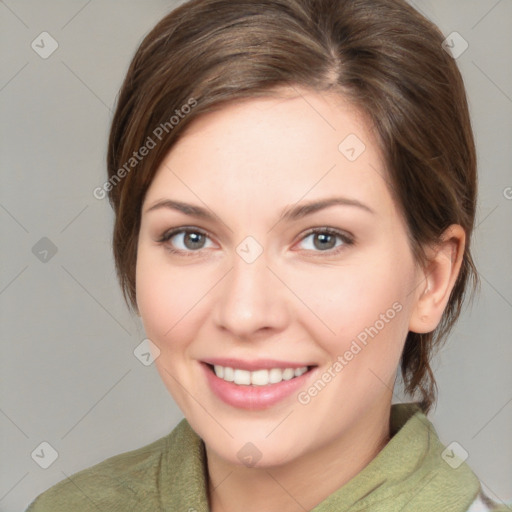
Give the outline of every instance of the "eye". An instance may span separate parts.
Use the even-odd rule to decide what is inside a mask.
[[[309,238],[312,243],[307,244],[306,250],[312,250],[315,252],[331,252],[335,254],[346,247],[354,244],[354,239],[346,233],[330,228],[314,228],[307,233],[302,239],[301,242],[307,241]],[[340,242],[336,245],[336,240],[337,238]]]
[[[170,252],[186,256],[194,256],[202,250],[208,247],[206,243],[210,238],[206,232],[197,228],[186,228],[182,227],[165,232],[157,242],[163,243]],[[301,240],[302,244],[309,239],[313,243],[309,243],[305,250],[316,252],[327,252],[330,254],[336,254],[348,246],[353,245],[354,241],[353,237],[341,231],[331,228],[313,228],[306,233]]]
[[[203,231],[196,228],[180,228],[165,232],[157,242],[165,243],[168,250],[173,253],[179,253],[185,255],[185,256],[194,255],[193,253],[205,248],[205,241],[209,239],[208,235]]]

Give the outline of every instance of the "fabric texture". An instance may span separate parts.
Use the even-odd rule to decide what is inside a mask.
[[[366,511],[437,512],[482,512],[486,510],[510,512],[508,507],[495,505],[482,495],[480,482],[468,465],[460,460],[441,443],[432,425],[416,403],[392,405],[390,420],[391,439],[381,451],[361,472],[315,507],[310,512]],[[45,491],[30,504],[25,512],[79,512],[180,511],[208,512],[208,506],[206,453],[203,442],[184,418],[168,435],[144,447],[112,457],[96,465],[76,473]]]

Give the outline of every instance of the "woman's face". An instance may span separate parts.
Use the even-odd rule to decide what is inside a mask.
[[[422,275],[415,263],[408,242],[405,224],[389,192],[384,166],[374,136],[361,116],[339,96],[307,92],[284,95],[280,98],[243,100],[197,119],[161,164],[144,200],[139,238],[136,274],[137,303],[147,335],[161,352],[155,362],[163,381],[195,431],[202,437],[208,448],[227,461],[264,466],[283,464],[357,431],[365,417],[368,422],[390,403],[396,372]],[[215,375],[212,365],[216,364],[220,377]]]

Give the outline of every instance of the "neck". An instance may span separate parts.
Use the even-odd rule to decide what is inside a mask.
[[[230,463],[206,447],[208,466],[210,511],[215,512],[232,512],[243,510],[249,512],[265,510],[269,512],[302,512],[313,508],[363,470],[378,454],[390,439],[389,420],[391,399],[362,417],[350,429],[331,441],[282,465],[265,467],[247,467]]]

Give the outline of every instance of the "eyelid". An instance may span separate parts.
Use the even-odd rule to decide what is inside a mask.
[[[168,240],[173,236],[180,233],[185,232],[185,233],[190,232],[199,233],[208,237],[211,238],[210,234],[206,230],[193,226],[180,226],[182,227],[172,228],[167,230],[158,238],[157,242],[164,242]]]
[[[296,243],[303,241],[312,234],[329,234],[339,237],[343,242],[340,246],[324,251],[316,251],[304,250],[310,253],[320,256],[324,254],[332,256],[337,254],[347,246],[355,245],[355,237],[351,234],[343,230],[326,226],[318,226],[309,229],[300,235],[300,237]],[[204,229],[193,226],[181,226],[176,228],[172,228],[164,232],[156,241],[164,244],[174,236],[183,233],[199,233],[212,240],[212,236]],[[195,256],[201,254],[202,248],[195,251],[191,250],[184,251],[184,250],[167,247],[170,252],[187,256]]]

